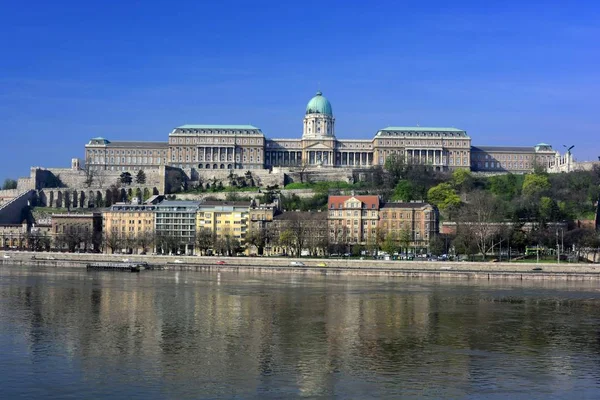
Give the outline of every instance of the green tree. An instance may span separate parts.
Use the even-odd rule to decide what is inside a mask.
[[[556,201],[548,197],[545,196],[540,198],[539,209],[540,218],[542,222],[558,221],[560,218],[561,211]]]
[[[392,196],[392,200],[397,201],[403,201],[407,202],[415,200],[414,191],[414,186],[409,180],[403,179],[398,181],[397,185],[396,185]]]
[[[392,231],[387,234],[382,244],[382,250],[387,253],[391,255],[397,251],[399,246],[398,243],[397,236],[396,238],[396,233]]]
[[[269,204],[273,203],[275,199],[279,196],[280,192],[279,187],[278,185],[267,185],[263,193],[261,200],[260,198],[262,204]]]
[[[433,255],[440,256],[438,255],[446,254],[447,252],[445,240],[439,235],[435,235],[430,239],[429,246],[429,252]]]
[[[245,239],[246,245],[248,245],[256,247],[258,255],[262,255],[264,252],[264,248],[266,244],[267,239],[266,230],[264,227],[258,227],[260,228],[250,230],[247,235]]]
[[[494,176],[488,178],[490,192],[496,196],[508,201],[512,200],[520,193],[522,184],[522,179],[513,174],[509,173],[509,174]]]
[[[135,180],[137,184],[145,184],[146,182],[146,175],[144,171],[143,170],[139,170],[136,176]]]
[[[206,228],[202,228],[196,233],[195,242],[197,248],[202,255],[206,255],[207,251],[211,248],[214,242],[214,236],[211,230]]]
[[[427,195],[428,201],[433,204],[437,206],[440,210],[444,211],[448,209],[453,207],[457,207],[461,204],[461,200],[451,184],[447,183],[441,183],[428,190]]]
[[[119,182],[122,184],[128,185],[132,183],[133,179],[130,173],[128,172],[124,172],[120,174]]]
[[[408,253],[409,245],[410,247],[411,237],[411,233],[408,227],[405,226],[404,225],[400,231],[398,240],[401,247],[404,252]]]
[[[7,180],[6,178],[2,187],[3,190],[7,190],[16,189],[17,187],[17,181],[13,179],[7,178]]]
[[[470,171],[466,169],[461,168],[454,171],[452,175],[452,183],[454,188],[462,192],[466,192],[472,188],[473,178]]]
[[[531,197],[542,193],[552,187],[549,181],[548,176],[544,175],[536,174],[529,174],[525,176],[522,191],[525,196]]]
[[[407,170],[407,165],[403,156],[395,153],[393,153],[386,158],[384,166],[385,170],[391,175],[392,182],[395,183],[404,178],[406,174]]]

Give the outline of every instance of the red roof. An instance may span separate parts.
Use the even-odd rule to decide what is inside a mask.
[[[332,209],[332,204],[334,209],[339,209],[341,204],[350,199],[354,198],[363,203],[364,203],[366,208],[371,209],[379,209],[380,200],[378,196],[374,195],[358,195],[354,196],[348,195],[346,196],[329,196],[328,201],[328,209]]]

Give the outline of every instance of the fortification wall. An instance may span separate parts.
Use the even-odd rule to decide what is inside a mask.
[[[19,194],[23,192],[23,190],[15,189],[11,189],[7,190],[0,190],[0,206],[4,203],[9,201],[11,200]]]
[[[254,191],[250,192],[246,191],[240,191],[238,192],[219,192],[193,193],[177,194],[176,197],[177,200],[188,200],[199,201],[204,199],[208,197],[213,198],[220,200],[225,200],[234,193],[241,197],[249,197],[254,199],[259,197],[263,195],[263,192]],[[308,198],[314,196],[314,191],[310,189],[295,189],[293,190],[282,190],[281,192],[287,196],[288,195],[295,194],[302,198]]]
[[[4,202],[0,207],[0,224],[20,224],[26,216],[25,210],[26,211],[30,201],[34,198],[35,191],[31,191],[27,191],[22,193],[8,201]]]
[[[244,177],[248,171],[251,173],[255,185],[263,187],[275,185],[282,187],[285,182],[285,174],[280,171],[272,171],[265,169],[260,169],[246,170],[242,169],[234,170],[198,170],[192,171],[189,169],[183,169],[193,185],[197,182],[199,182],[204,186],[208,183],[212,183],[213,179],[220,181],[225,186],[229,186],[229,178],[231,173],[239,177]]]
[[[34,188],[38,190],[48,188],[58,188],[60,187],[82,189],[101,189],[109,187],[119,181],[122,171],[95,171],[92,173],[91,182],[88,182],[88,175],[85,170],[65,168],[32,168],[30,182],[34,182]],[[143,170],[146,176],[146,183],[140,186],[164,188],[164,167],[162,168],[151,168]],[[137,172],[131,172],[134,178]]]
[[[280,170],[285,174],[285,183],[312,182],[320,182],[325,181],[334,182],[341,181],[349,183],[353,183],[355,180],[354,174],[355,170],[348,168],[312,168],[307,170],[295,169],[284,169]]]

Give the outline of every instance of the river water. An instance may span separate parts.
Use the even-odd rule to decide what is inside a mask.
[[[496,281],[445,281],[375,277],[341,277],[282,274],[146,271],[138,274],[62,269],[0,266],[0,398],[173,399],[219,398],[435,398],[502,399],[600,398],[600,293],[598,283]]]

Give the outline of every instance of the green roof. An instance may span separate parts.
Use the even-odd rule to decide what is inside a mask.
[[[311,114],[313,113],[324,114],[329,116],[333,116],[331,104],[323,95],[322,97],[322,92],[318,91],[315,96],[311,99],[307,105],[306,110],[306,114]]]
[[[419,127],[421,126],[413,127],[395,127],[387,127],[380,130],[385,131],[404,131],[427,132],[464,132],[463,130],[455,128],[433,127]]]
[[[260,130],[260,128],[250,125],[206,125],[202,124],[198,125],[192,124],[187,124],[178,127],[175,129],[222,129],[245,130]]]

